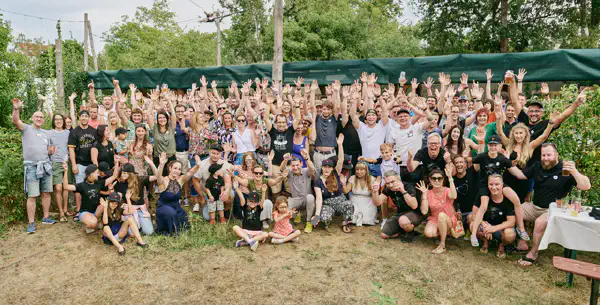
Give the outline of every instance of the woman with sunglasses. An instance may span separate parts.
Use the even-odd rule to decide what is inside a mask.
[[[422,214],[425,215],[431,212],[424,230],[424,235],[429,238],[435,238],[439,236],[440,240],[438,247],[431,251],[434,254],[441,254],[446,252],[445,244],[448,231],[457,224],[457,218],[453,203],[457,196],[456,190],[452,176],[452,165],[449,164],[445,169],[446,176],[448,177],[449,187],[444,187],[444,173],[439,169],[432,170],[430,174],[429,181],[432,189],[428,189],[426,183],[422,180],[417,184],[416,188],[422,193],[420,210]]]
[[[239,184],[239,188],[246,199],[248,195],[254,188],[259,194],[263,183],[264,184],[273,184],[280,180],[272,179],[267,179],[264,175],[264,170],[257,162],[253,154],[248,152],[242,158],[242,166],[237,166],[230,170],[230,174]],[[271,219],[270,215],[272,207],[272,202],[268,200],[265,200],[265,204],[263,210],[265,217],[261,214],[261,221],[263,221],[263,227],[268,228],[268,223],[264,220]],[[239,202],[239,198],[234,198],[235,203]]]
[[[254,154],[256,150],[256,146],[258,142],[258,139],[254,130],[247,128],[246,123],[246,115],[239,115],[236,117],[237,129],[233,135],[233,139],[232,144],[234,149],[237,153],[235,162],[233,163],[236,165],[242,164],[242,157],[245,153],[250,152]]]
[[[259,200],[261,200],[263,186],[265,186],[266,184],[267,190],[264,194],[268,196],[269,192],[270,184],[274,183],[274,179],[270,179],[264,176],[265,172],[262,166],[256,165],[253,169],[253,178],[248,180],[247,187],[250,193],[255,192],[259,195]],[[273,204],[271,200],[264,198],[263,209],[261,213],[260,218],[264,229],[269,229],[269,224],[272,220]]]
[[[224,147],[231,144],[233,140],[233,135],[236,130],[235,125],[233,121],[233,115],[229,112],[225,112],[222,116],[222,124],[217,124],[216,132],[218,144],[222,145]],[[227,159],[231,164],[235,160],[232,158]]]

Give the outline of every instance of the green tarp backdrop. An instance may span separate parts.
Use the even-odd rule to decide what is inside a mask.
[[[535,82],[546,81],[589,81],[600,80],[600,49],[568,49],[537,52],[496,54],[465,54],[425,57],[321,61],[309,61],[285,63],[283,69],[283,83],[291,83],[299,76],[304,77],[305,82],[317,79],[320,84],[329,84],[336,80],[340,80],[342,84],[349,84],[358,79],[363,71],[377,73],[379,84],[397,83],[401,71],[405,71],[407,79],[417,78],[421,83],[428,77],[432,77],[437,81],[439,72],[451,73],[453,82],[458,82],[461,73],[467,73],[470,81],[486,82],[485,70],[489,68],[493,70],[493,82],[502,81],[505,70],[517,70],[524,67],[527,71],[526,81]],[[271,64],[252,64],[250,65],[190,68],[165,68],[114,70],[106,70],[88,73],[89,79],[95,81],[95,87],[101,89],[112,88],[112,78],[119,79],[121,88],[126,88],[131,82],[140,88],[152,88],[165,82],[171,88],[190,88],[192,83],[198,83],[201,76],[205,75],[208,81],[216,80],[219,87],[226,87],[234,79],[239,85],[249,79],[262,78],[271,79]]]

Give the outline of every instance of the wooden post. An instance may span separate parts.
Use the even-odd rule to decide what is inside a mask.
[[[283,0],[275,0],[273,13],[274,15],[274,54],[272,66],[272,80],[282,81],[283,49],[283,44],[282,46],[283,38]]]
[[[88,41],[89,38],[88,29],[87,23],[88,25],[88,14],[86,13],[84,13],[84,71],[87,72],[88,72]]]
[[[98,66],[96,53],[94,47],[94,42],[91,25],[91,23],[88,19],[87,24],[89,34],[91,51],[92,51],[92,55],[94,64],[94,71],[98,71]]]
[[[220,26],[221,18],[219,13],[217,13],[217,18],[215,19],[215,23],[217,30],[216,36],[217,52],[217,66],[221,66],[222,65],[221,60],[221,31]]]
[[[501,0],[501,22],[502,26],[501,35],[502,38],[500,44],[500,49],[501,53],[507,53],[508,51],[508,38],[507,34],[508,28],[507,30],[508,22],[508,0]]]
[[[64,113],[65,106],[64,103],[64,72],[62,54],[62,43],[60,39],[55,39],[55,50],[56,82],[56,93],[57,99],[56,97],[55,103],[56,109],[58,113]]]

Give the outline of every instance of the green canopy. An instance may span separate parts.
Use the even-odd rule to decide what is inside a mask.
[[[470,81],[486,82],[485,69],[492,69],[494,82],[502,81],[505,70],[517,70],[524,67],[527,71],[526,81],[534,82],[563,81],[592,81],[600,79],[600,49],[568,49],[537,52],[484,54],[465,54],[408,58],[395,58],[348,60],[291,62],[283,65],[283,83],[291,83],[301,75],[307,82],[315,79],[321,84],[329,84],[336,80],[340,80],[342,84],[349,84],[358,79],[363,71],[376,73],[380,84],[397,83],[401,71],[405,71],[407,79],[417,78],[421,82],[431,76],[437,81],[439,71],[449,73],[454,82],[458,82],[461,73],[468,73]],[[106,70],[88,73],[88,79],[95,81],[95,87],[101,89],[113,88],[111,78],[118,79],[123,89],[132,83],[141,88],[152,88],[165,82],[171,88],[190,88],[192,83],[198,83],[203,74],[209,82],[213,80],[217,81],[218,87],[226,87],[234,79],[239,85],[249,79],[262,78],[271,79],[271,64],[252,64],[248,65],[191,68],[163,68],[116,70]]]

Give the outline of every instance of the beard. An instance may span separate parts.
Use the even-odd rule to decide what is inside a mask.
[[[542,169],[547,170],[551,169],[557,165],[558,161],[557,160],[553,160],[549,161],[541,161]]]

